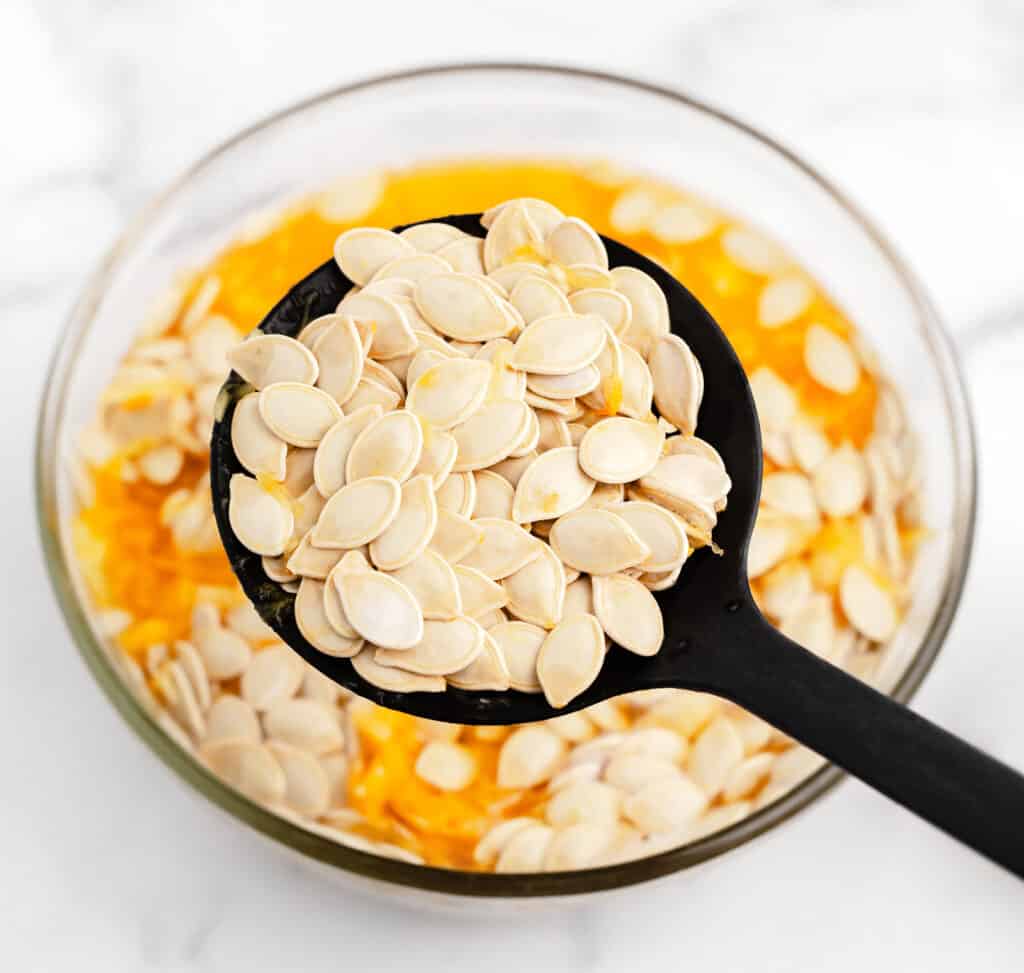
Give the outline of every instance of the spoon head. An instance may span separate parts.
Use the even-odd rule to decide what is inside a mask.
[[[211,483],[215,516],[222,542],[245,594],[271,628],[304,659],[336,683],[387,708],[440,721],[465,724],[515,724],[543,720],[574,711],[627,692],[669,686],[709,689],[702,674],[707,666],[693,664],[694,647],[711,649],[727,615],[750,598],[745,568],[746,551],[755,518],[761,482],[762,458],[759,426],[749,384],[735,352],[721,329],[698,300],[664,268],[614,240],[603,236],[611,267],[632,266],[650,275],[667,295],[672,331],[686,341],[702,367],[705,389],[697,423],[699,435],[719,452],[733,481],[727,508],[719,514],[714,538],[724,553],[718,556],[705,547],[689,557],[675,586],[654,594],[663,612],[665,636],[661,652],[646,659],[613,645],[596,680],[586,691],[560,710],[550,706],[543,695],[518,692],[470,692],[449,687],[445,692],[400,694],[376,688],[358,676],[349,660],[329,657],[312,646],[299,632],[294,617],[294,597],[264,575],[260,557],[247,550],[233,533],[227,516],[230,476],[244,471],[232,448],[230,432],[235,405],[251,388],[233,371],[221,390],[211,443]],[[310,320],[332,311],[352,285],[332,259],[294,286],[261,323],[259,331],[295,337]],[[431,220],[450,224],[471,235],[484,236],[478,213]]]

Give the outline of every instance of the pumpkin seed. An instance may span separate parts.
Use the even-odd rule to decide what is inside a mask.
[[[556,626],[545,639],[537,658],[537,676],[548,702],[555,708],[561,708],[588,688],[596,678],[603,664],[605,652],[604,635],[597,618],[588,614],[576,614]]]
[[[414,297],[415,305],[428,323],[447,337],[462,341],[476,342],[504,336],[510,329],[508,320],[501,310],[499,299],[478,277],[454,272],[436,275],[419,282]]]
[[[476,496],[476,486],[472,473],[453,473],[448,476],[436,494],[436,501],[438,508],[444,509],[463,517],[471,517],[474,508]]]
[[[367,293],[376,294],[386,297],[398,299],[411,299],[415,286],[414,281],[398,276],[380,276],[392,265],[385,265],[371,283],[361,290]],[[400,301],[400,305],[406,310],[404,302]],[[416,258],[397,258],[399,260]],[[447,265],[444,269],[451,269]]]
[[[465,566],[476,569],[492,580],[500,580],[515,572],[531,561],[540,556],[542,546],[528,532],[518,525],[509,521],[487,518],[479,518],[467,523],[480,532],[481,538],[461,560]]]
[[[354,443],[367,427],[382,417],[384,411],[377,403],[363,407],[343,417],[326,433],[315,451],[313,463],[313,477],[318,490],[324,498],[330,498],[347,483],[345,473],[348,456]]]
[[[614,281],[608,269],[594,264],[582,263],[578,263],[563,267],[553,264],[549,267],[549,272],[554,282],[568,293],[586,289],[614,289]]]
[[[364,376],[368,379],[374,381],[388,389],[398,397],[399,403],[405,396],[405,387],[395,376],[390,369],[371,359],[367,359],[364,364]],[[403,356],[402,361],[409,356]]]
[[[312,541],[317,547],[333,549],[349,549],[369,543],[385,532],[398,516],[403,495],[402,487],[397,480],[384,476],[371,476],[350,483],[343,487],[327,501],[312,532]]]
[[[592,411],[608,415],[616,415],[623,400],[623,377],[624,365],[622,344],[608,328],[606,335],[606,344],[594,363],[601,376],[599,386],[582,398],[584,402]]]
[[[448,675],[459,672],[471,663],[480,653],[484,645],[485,631],[471,619],[463,617],[450,620],[432,620],[423,622],[423,637],[415,646],[399,651],[378,649],[373,659],[380,665],[397,667],[421,675]]]
[[[683,340],[673,333],[658,338],[651,343],[648,363],[653,383],[654,401],[660,414],[686,435],[693,435],[697,424],[697,417],[703,393],[703,374],[697,360]]]
[[[820,592],[814,594],[794,609],[792,613],[781,620],[780,630],[784,635],[825,659],[830,659],[835,647],[835,620],[832,605],[832,596]]]
[[[460,586],[452,565],[436,551],[428,548],[410,563],[393,572],[393,576],[411,592],[419,605],[424,618],[428,620],[446,620],[465,613],[460,594]]]
[[[295,339],[287,336],[256,333],[247,339],[233,346],[227,355],[227,362],[236,372],[258,391],[269,385],[281,382],[294,382],[313,385],[318,379],[318,362],[309,349]]]
[[[374,380],[364,377],[359,382],[355,391],[346,402],[346,407],[352,412],[357,411],[371,405],[378,405],[384,413],[389,412],[396,408],[402,399],[391,389]]]
[[[368,425],[356,439],[349,452],[346,464],[346,480],[349,485],[365,477],[391,477],[400,483],[409,477],[420,460],[423,446],[423,430],[416,416],[406,411],[396,411],[385,414]]]
[[[472,474],[475,481],[475,500],[471,516],[478,518],[486,517],[490,518],[511,519],[514,489],[505,478],[489,470],[479,470]]]
[[[505,399],[522,400],[526,390],[526,374],[512,367],[510,363],[515,347],[507,338],[498,338],[485,343],[473,356],[479,360],[490,361],[493,369],[486,399],[489,403]]]
[[[244,546],[255,553],[270,557],[280,556],[293,533],[294,521],[292,511],[286,507],[272,494],[266,490],[254,479],[242,474],[233,474],[229,486],[229,522],[232,530]]]
[[[343,552],[339,550],[324,549],[313,546],[311,538],[312,530],[304,534],[298,545],[289,558],[287,564],[288,571],[296,576],[310,577],[319,580],[324,580],[342,557]]]
[[[710,801],[719,794],[733,770],[741,763],[744,754],[742,740],[730,720],[722,714],[713,720],[700,734],[690,753],[687,763],[687,774],[703,791]]]
[[[254,743],[259,743],[263,737],[257,715],[251,706],[234,694],[226,693],[217,698],[212,704],[207,714],[205,743],[211,743],[230,740]]]
[[[232,679],[242,674],[251,661],[252,649],[246,640],[234,632],[221,627],[218,620],[217,624],[201,629],[193,628],[193,641],[211,679],[220,680]]]
[[[391,278],[396,278],[410,281],[415,284],[424,279],[438,273],[450,272],[452,268],[448,262],[439,255],[430,253],[417,253],[409,255],[400,256],[390,261],[378,269],[373,276],[367,289],[376,283]]]
[[[314,475],[313,470],[316,450],[290,447],[286,459],[286,473],[284,481],[284,488],[293,496],[298,496],[304,493],[314,482]]]
[[[864,460],[860,453],[848,443],[844,443],[817,466],[813,478],[815,497],[823,512],[834,518],[849,516],[860,510],[868,495],[868,477]]]
[[[517,486],[523,474],[537,457],[537,452],[532,452],[520,457],[511,457],[491,466],[490,470],[503,478],[513,486]]]
[[[634,418],[646,420],[651,419],[652,415],[653,380],[647,364],[635,349],[624,343],[621,347],[622,360],[621,385],[621,400],[618,407],[618,412]]]
[[[579,571],[593,575],[610,575],[640,564],[650,556],[651,550],[640,538],[625,519],[606,509],[589,508],[574,511],[558,519],[551,530],[550,543],[554,551],[563,562]]]
[[[489,362],[463,358],[450,358],[433,365],[419,375],[409,389],[407,406],[410,411],[437,428],[445,430],[464,422],[480,408],[488,391],[492,374],[492,367]]]
[[[342,417],[341,409],[335,400],[323,390],[299,383],[283,382],[267,386],[258,394],[260,415],[267,427],[279,438],[292,445],[302,447],[315,447],[334,423]]]
[[[552,731],[541,725],[528,725],[514,730],[505,741],[500,751],[497,772],[498,787],[521,789],[537,786],[551,777],[565,753],[565,743]]]
[[[787,276],[772,281],[765,285],[758,298],[758,320],[762,327],[775,328],[791,322],[803,314],[813,299],[813,290],[805,279],[794,276]]]
[[[722,248],[733,261],[748,272],[765,276],[778,273],[786,269],[789,262],[785,253],[773,242],[753,230],[743,227],[734,227],[729,229],[722,235],[721,242]]]
[[[417,253],[409,241],[388,230],[368,227],[358,227],[344,232],[337,239],[334,246],[334,258],[342,272],[357,285],[366,285],[380,268],[399,257]]]
[[[383,666],[374,661],[375,650],[368,647],[352,659],[353,668],[362,678],[375,687],[388,691],[404,693],[415,692],[442,692],[447,688],[444,677],[419,675],[396,668]]]
[[[662,457],[651,471],[639,481],[641,488],[660,502],[662,498],[677,498],[711,508],[726,496],[731,486],[731,481],[725,470],[702,456],[687,454],[677,454]]]
[[[511,452],[510,457],[515,458],[534,453],[539,442],[540,430],[539,423],[535,412],[531,409],[528,413],[527,422],[522,437]]]
[[[694,820],[707,808],[708,799],[703,790],[683,773],[653,781],[625,799],[622,806],[623,815],[645,833],[671,832],[686,823]]]
[[[448,224],[437,222],[427,222],[408,227],[397,234],[417,250],[424,253],[436,252],[449,243],[462,239],[465,235],[462,231]]]
[[[269,737],[312,754],[321,755],[341,748],[344,740],[334,709],[315,700],[300,698],[281,699],[270,706],[264,716],[264,726]]]
[[[484,629],[488,631],[497,625],[510,621],[509,617],[506,612],[500,609],[495,610],[476,617],[478,622]]]
[[[863,567],[854,564],[847,567],[840,578],[839,592],[840,604],[844,613],[857,631],[873,641],[884,642],[891,638],[895,631],[898,619],[892,597]]]
[[[362,639],[351,625],[343,608],[337,588],[336,579],[342,572],[354,570],[372,570],[360,552],[347,552],[331,572],[325,582],[323,593],[323,610],[330,627],[344,639],[361,643]],[[344,651],[344,647],[339,646],[337,650]]]
[[[537,415],[540,433],[538,441],[538,449],[543,452],[555,448],[574,445],[570,428],[563,418],[555,414],[549,413],[543,410],[538,410]]]
[[[487,279],[499,285],[509,294],[520,280],[527,276],[538,276],[546,279],[550,279],[547,269],[539,263],[525,260],[506,264],[487,274]]]
[[[506,621],[493,626],[487,630],[502,654],[509,673],[509,688],[524,692],[537,693],[542,691],[536,672],[537,657],[547,634],[545,630],[536,625],[520,621]]]
[[[502,585],[506,596],[501,604],[488,607],[501,607],[506,603],[510,612],[520,619],[550,630],[561,621],[566,590],[566,578],[560,559],[549,545],[542,544],[539,556],[505,578]],[[462,597],[465,603],[465,590]]]
[[[520,313],[526,326],[540,318],[556,314],[569,314],[574,310],[561,290],[544,277],[529,274],[520,278],[511,291],[509,299],[511,303]]]
[[[285,804],[300,814],[316,818],[327,811],[330,798],[330,787],[327,775],[316,756],[289,744],[278,741],[270,741],[268,747],[284,773],[286,784],[284,799]]]
[[[497,216],[505,209],[513,204],[522,206],[540,231],[542,235],[546,235],[550,230],[565,218],[563,213],[552,204],[544,200],[530,197],[521,197],[516,199],[503,202],[492,207],[483,213],[480,221],[483,227],[489,230],[492,226]]]
[[[286,791],[286,779],[283,771],[269,749],[258,743],[242,740],[230,739],[210,742],[203,745],[199,753],[200,757],[210,770],[240,792],[258,803],[273,804],[283,799]]]
[[[463,238],[449,243],[437,251],[437,255],[444,258],[455,272],[482,276],[484,273],[483,254],[484,241],[472,236],[464,236]]]
[[[597,387],[601,380],[601,373],[595,364],[590,364],[579,370],[563,375],[527,375],[527,387],[535,394],[549,399],[564,400],[586,395]]]
[[[512,365],[519,369],[543,375],[564,375],[580,370],[597,358],[606,341],[607,328],[602,318],[592,314],[582,315],[562,313],[540,318],[529,324],[516,341]]]
[[[423,616],[416,598],[402,583],[391,576],[377,571],[365,572],[352,571],[339,574],[335,581],[346,615],[351,625],[364,639],[382,648],[409,649],[423,639]]]
[[[242,676],[240,686],[242,698],[260,713],[276,703],[290,698],[297,692],[303,676],[304,664],[300,657],[284,644],[280,643],[262,650],[254,655],[252,661]]]
[[[761,495],[761,503],[779,513],[816,524],[820,517],[813,486],[810,480],[801,473],[784,471],[767,474],[763,479]]]
[[[330,320],[311,345],[318,367],[317,386],[331,396],[340,405],[344,405],[355,391],[363,372],[366,359],[361,338],[351,317],[346,314],[336,314],[320,320]]]
[[[420,458],[413,471],[413,476],[425,474],[431,477],[433,487],[436,491],[447,481],[457,457],[458,445],[454,437],[448,432],[424,428],[423,445]]]
[[[401,501],[396,517],[386,529],[370,542],[370,558],[380,570],[393,571],[408,564],[425,550],[433,535],[437,524],[438,510],[430,476],[420,475],[410,479],[401,488]]]
[[[602,318],[616,336],[622,338],[628,331],[632,318],[632,307],[628,299],[622,294],[610,288],[591,287],[575,290],[569,295],[568,300],[572,310],[578,314],[593,314]]]
[[[766,432],[777,431],[786,433],[797,412],[798,406],[796,394],[774,371],[762,365],[750,376],[749,381],[762,430]]]
[[[638,351],[643,358],[648,359],[650,348],[656,339],[670,333],[670,322],[667,301],[659,285],[648,275],[634,267],[615,267],[611,272],[614,288],[629,300],[632,310],[631,322],[623,340]]]
[[[459,792],[471,784],[477,773],[476,760],[471,751],[455,743],[444,741],[431,741],[421,751],[416,761],[414,769],[417,776],[440,790],[448,792]]]
[[[457,688],[474,691],[507,691],[510,687],[510,676],[501,651],[489,632],[485,631],[482,648],[479,653],[470,664],[457,672],[447,676],[448,683]]]
[[[574,614],[594,613],[591,582],[589,576],[581,575],[568,584],[566,590],[563,605],[562,618],[567,619]]]
[[[438,519],[434,534],[429,543],[430,547],[452,564],[459,562],[482,542],[483,534],[478,526],[467,518],[442,508],[438,512]]]
[[[483,256],[484,266],[487,272],[494,271],[508,261],[542,252],[544,241],[544,234],[531,217],[529,207],[521,200],[512,200],[494,214],[484,241]]]
[[[574,447],[561,447],[546,452],[533,461],[522,475],[516,487],[513,503],[513,519],[519,523],[556,518],[580,506],[593,493],[594,481],[581,470],[578,462],[579,450]]]
[[[637,565],[647,573],[671,572],[682,565],[689,553],[688,539],[677,518],[660,506],[646,501],[629,501],[611,506],[610,510],[627,522],[639,538],[650,550],[648,557]]]
[[[470,618],[476,618],[504,607],[510,601],[505,588],[476,569],[458,563],[453,569],[457,580],[463,614]]]
[[[455,360],[430,348],[421,348],[411,359],[406,378],[407,387],[411,390],[422,374],[443,361]]]
[[[652,594],[639,581],[622,574],[592,577],[592,587],[595,613],[606,634],[620,646],[641,656],[652,656],[660,650],[664,636],[662,615],[659,607]]]
[[[326,588],[324,584],[311,578],[303,578],[296,596],[294,607],[296,624],[303,637],[318,650],[333,657],[352,658],[362,647],[362,640],[351,626],[343,624],[344,618],[333,612],[335,625],[326,611],[326,604],[333,596],[333,582],[331,588]],[[331,574],[331,583],[337,576],[337,565]],[[342,634],[342,629],[350,634]]]
[[[418,339],[400,301],[380,295],[364,291],[347,297],[339,305],[339,311],[350,316],[355,324],[367,326],[372,336],[372,342],[368,354],[378,360],[389,360],[413,353],[418,348]]]
[[[523,437],[530,419],[530,410],[524,402],[509,400],[486,403],[469,420],[453,428],[452,432],[458,447],[458,454],[453,469],[457,472],[473,471],[492,466],[509,456]]]
[[[297,545],[300,539],[314,527],[323,509],[325,502],[314,484],[297,498],[283,497],[281,501],[288,500],[293,513],[294,521],[291,543]]]
[[[849,395],[856,389],[860,381],[860,365],[853,350],[846,341],[830,329],[813,323],[807,330],[804,345],[804,364],[813,379],[820,385],[841,395]]]
[[[555,834],[552,828],[534,823],[513,836],[502,851],[494,867],[494,872],[502,874],[534,873],[542,870]]]
[[[259,407],[259,396],[255,393],[244,396],[237,404],[232,418],[231,431],[232,447],[239,461],[253,475],[264,474],[276,480],[284,480],[286,473],[287,444],[269,429],[261,417]]]
[[[588,430],[577,451],[579,466],[589,476],[602,483],[621,484],[641,479],[651,473],[659,463],[665,438],[664,432],[655,424],[640,421],[636,419],[618,416],[599,421]]]
[[[756,579],[776,566],[786,555],[791,542],[791,531],[787,525],[780,523],[773,523],[760,519],[752,532],[747,559],[747,571],[751,580]]]
[[[312,320],[302,327],[297,339],[305,348],[312,350],[314,344],[328,327],[335,321],[335,314],[328,314]],[[249,337],[248,341],[253,339]]]
[[[579,869],[603,863],[602,855],[614,844],[619,830],[618,826],[607,822],[596,824],[578,824],[556,831],[549,844],[544,858],[544,870],[549,871],[563,871]]]
[[[604,243],[598,235],[587,223],[576,217],[568,217],[558,224],[548,233],[545,241],[552,261],[565,267],[578,264],[592,265],[604,269],[608,269],[608,258]]]
[[[663,779],[670,779],[679,775],[679,769],[673,761],[663,756],[633,751],[620,752],[616,751],[608,762],[604,772],[604,779],[610,784],[628,794],[637,792],[650,783]]]
[[[562,417],[572,417],[577,410],[576,400],[572,399],[561,400],[548,398],[527,390],[523,398],[526,404],[537,410],[547,411]]]

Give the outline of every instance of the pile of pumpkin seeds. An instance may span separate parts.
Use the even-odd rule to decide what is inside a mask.
[[[297,584],[296,623],[309,642],[325,654],[353,659],[355,670],[374,686],[400,692],[442,692],[448,684],[468,690],[543,692],[552,706],[562,707],[592,685],[610,642],[645,657],[660,651],[664,623],[653,592],[675,584],[693,543],[707,544],[731,483],[717,451],[694,434],[704,384],[700,366],[684,341],[670,332],[666,297],[654,279],[634,267],[609,269],[605,245],[590,226],[539,200],[518,198],[485,213],[483,240],[444,224],[426,223],[398,233],[373,227],[348,230],[335,243],[335,261],[356,285],[330,314],[310,322],[297,338],[258,333],[231,350],[228,360],[253,389],[238,402],[230,430],[236,455],[249,474],[234,474],[230,484],[229,521],[242,544],[265,559],[267,576],[281,584]],[[313,483],[297,497],[283,484],[298,452],[311,464]]]
[[[500,743],[498,782],[512,804],[527,792],[544,794],[534,817],[505,820],[499,806],[476,852],[477,868],[514,872],[582,868],[646,857],[727,827],[775,801],[821,766],[822,760],[738,707],[700,693],[667,690],[632,694],[526,728],[462,728],[416,721],[421,748],[414,773],[433,787],[454,793],[494,775],[473,758],[475,739]],[[889,636],[913,593],[913,566],[898,531],[921,523],[921,468],[916,440],[896,389],[861,340],[818,342],[810,328],[803,359],[816,384],[833,391],[835,371],[821,367],[821,348],[872,375],[879,392],[871,435],[862,447],[829,442],[791,384],[767,366],[751,375],[771,471],[767,473],[748,567],[761,608],[788,635],[861,678],[874,681]],[[171,737],[220,778],[279,816],[340,844],[411,862],[436,858],[418,841],[382,841],[349,797],[347,780],[362,762],[359,724],[376,711],[306,665],[266,627],[236,587],[199,583],[190,632],[176,641],[154,630],[147,644],[128,653],[120,638],[151,622],[104,598],[95,606],[94,623],[126,684]],[[185,463],[206,461],[217,392],[228,371],[228,356],[242,338],[236,325],[212,310],[222,284],[214,272],[195,290],[176,286],[154,307],[102,395],[96,421],[83,430],[72,474],[80,509],[95,507],[95,472],[115,458],[125,486],[174,484]],[[785,253],[763,235],[721,217],[694,200],[651,188],[606,165],[600,176],[617,195],[609,216],[613,233],[644,233],[666,247],[719,233],[722,263],[757,287],[757,325],[765,330],[784,326],[805,314],[815,287]],[[169,493],[159,512],[175,555],[190,557],[220,550],[206,475]],[[330,216],[357,222],[387,190],[387,176],[375,173],[331,196]],[[314,484],[314,449],[288,448],[283,487],[301,499]],[[476,473],[477,505],[508,497],[498,478]],[[387,378],[365,372],[362,395],[385,404]],[[843,525],[841,541],[857,538],[854,564],[836,546],[830,525]],[[285,564],[268,557],[264,563],[284,583],[296,585]],[[578,447],[581,422],[562,415]],[[444,257],[457,269],[481,272],[452,258],[464,245]],[[81,573],[90,577],[89,553],[79,549]],[[419,324],[418,345],[428,347],[433,341]],[[257,240],[273,223],[266,220],[249,235]],[[586,590],[569,584],[568,597]]]

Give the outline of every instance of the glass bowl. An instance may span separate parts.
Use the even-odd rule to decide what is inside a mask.
[[[840,192],[793,154],[750,127],[676,92],[604,74],[553,67],[509,64],[446,66],[389,75],[339,88],[290,108],[234,136],[187,171],[133,223],[98,268],[72,312],[53,360],[41,411],[36,456],[39,522],[53,584],[76,645],[96,679],[131,727],[168,766],[201,795],[262,834],[336,874],[367,879],[373,888],[429,890],[435,898],[575,895],[621,887],[701,864],[774,827],[816,799],[842,775],[826,765],[776,801],[727,829],[682,847],[636,861],[585,871],[520,875],[477,874],[413,865],[344,847],[262,809],[211,775],[166,733],[132,695],[90,617],[71,546],[69,524],[74,499],[70,459],[75,434],[91,417],[99,394],[139,327],[140,313],[183,267],[195,266],[223,247],[247,219],[351,172],[451,157],[512,156],[604,159],[688,187],[771,233],[815,275],[872,342],[892,380],[904,391],[910,421],[923,435],[926,521],[933,529],[926,556],[919,558],[913,603],[898,637],[886,649],[873,681],[900,700],[908,700],[935,659],[957,607],[971,549],[975,508],[975,451],[965,391],[946,334],[918,281],[875,228]]]

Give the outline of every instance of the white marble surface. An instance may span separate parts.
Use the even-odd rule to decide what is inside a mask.
[[[1024,9],[1018,0],[879,0],[765,3],[752,0],[630,1],[614,17],[595,3],[519,0],[370,4],[292,1],[6,0],[0,6],[0,215],[0,332],[6,344],[0,359],[7,555],[1,565],[6,637],[0,665],[0,936],[7,970],[449,969],[624,970],[713,968],[725,971],[1021,969],[1024,886],[851,781],[790,824],[710,867],[583,906],[503,919],[440,918],[363,898],[311,875],[193,797],[128,733],[80,664],[57,612],[43,569],[33,518],[29,458],[44,365],[78,287],[128,216],[176,171],[232,130],[323,87],[370,73],[429,61],[492,58],[562,61],[639,74],[687,89],[764,127],[818,164],[872,213],[919,270],[964,347],[978,414],[983,465],[981,530],[969,588],[950,643],[916,701],[923,712],[1024,768],[1022,619],[1013,609],[1020,596],[1020,474],[1019,397],[1024,341],[1000,336],[979,345],[977,328],[1024,314],[1019,238],[1024,219]]]

